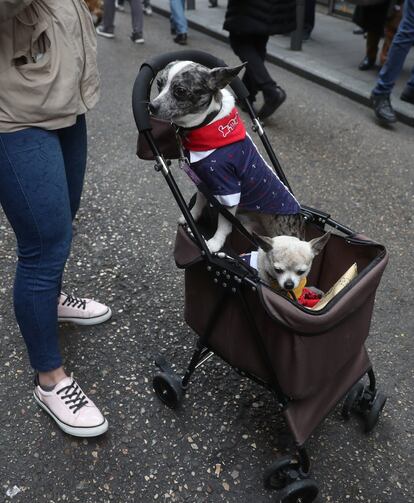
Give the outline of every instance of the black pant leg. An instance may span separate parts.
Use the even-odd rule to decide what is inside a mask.
[[[315,18],[316,0],[305,0],[305,8],[304,27],[304,31],[309,33],[309,35],[312,31],[314,27],[315,23]]]
[[[276,84],[265,67],[264,61],[266,53],[266,46],[268,39],[267,35],[264,37],[256,35],[237,35],[230,32],[230,44],[235,54],[240,58],[242,62],[247,62],[246,72],[243,80],[253,97],[258,91],[262,91],[269,88],[273,88]]]

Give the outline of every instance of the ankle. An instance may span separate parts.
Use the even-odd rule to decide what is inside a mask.
[[[63,368],[64,367],[59,367],[59,368],[46,372],[39,372],[38,375],[38,380],[40,385],[43,386],[53,386],[57,384],[59,382],[66,377],[68,377]]]

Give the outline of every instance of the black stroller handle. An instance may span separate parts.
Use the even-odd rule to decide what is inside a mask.
[[[203,65],[209,68],[213,68],[223,66],[228,66],[224,61],[212,55],[202,51],[194,50],[184,50],[171,52],[156,56],[144,62],[141,67],[134,84],[132,98],[132,106],[135,121],[139,132],[151,130],[150,117],[148,108],[149,96],[152,83],[158,72],[171,62],[179,60],[184,61],[189,60]],[[242,100],[249,96],[249,92],[239,77],[233,79],[230,85],[237,97]]]

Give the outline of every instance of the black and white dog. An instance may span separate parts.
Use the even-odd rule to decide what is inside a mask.
[[[302,238],[303,224],[299,203],[280,180],[272,168],[267,164],[246,132],[243,122],[236,108],[233,95],[225,88],[241,70],[245,66],[209,68],[190,61],[177,61],[169,64],[158,76],[157,83],[159,93],[149,104],[150,111],[154,116],[171,121],[183,129],[183,144],[189,160],[191,177],[196,184],[202,181],[209,190],[227,209],[247,223],[259,225],[259,232],[271,237],[283,234]],[[217,229],[207,244],[212,252],[220,251],[233,226],[220,214]],[[192,214],[195,220],[199,218],[207,200],[199,190]]]

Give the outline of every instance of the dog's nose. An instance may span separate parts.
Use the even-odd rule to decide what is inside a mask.
[[[151,102],[149,104],[149,110],[152,115],[156,114],[159,108],[159,105],[157,103]]]
[[[286,280],[284,284],[284,288],[287,290],[292,290],[294,287],[294,282],[291,280]]]

